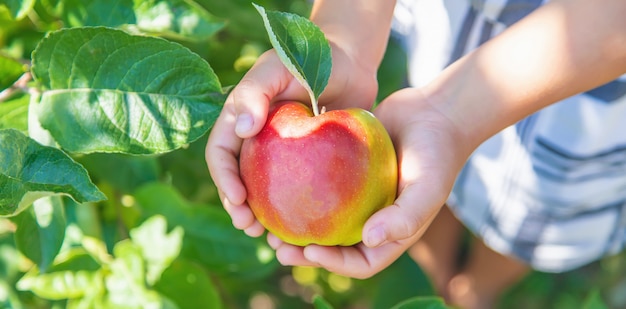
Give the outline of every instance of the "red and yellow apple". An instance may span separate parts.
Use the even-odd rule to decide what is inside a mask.
[[[244,140],[240,155],[240,174],[247,191],[247,202],[258,220],[265,228],[287,243],[302,246],[310,244],[350,246],[361,241],[364,223],[374,212],[393,203],[397,188],[397,164],[395,151],[391,140],[382,124],[368,111],[356,108],[329,111],[314,117],[310,108],[298,102],[282,102],[273,107],[263,128],[258,135]]]

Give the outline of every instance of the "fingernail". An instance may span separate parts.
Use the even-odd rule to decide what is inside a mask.
[[[366,245],[369,247],[375,247],[381,245],[386,239],[386,235],[384,227],[379,225],[374,227],[370,229],[367,235],[367,241]]]
[[[251,115],[246,113],[238,114],[235,126],[235,131],[238,135],[247,133],[251,128],[252,130],[253,123],[253,119]]]

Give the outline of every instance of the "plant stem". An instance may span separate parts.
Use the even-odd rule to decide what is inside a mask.
[[[21,92],[28,93],[30,88],[26,85],[32,80],[32,76],[30,72],[26,72],[15,81],[13,85],[6,89],[0,92],[0,103],[5,101],[12,97],[16,93]]]
[[[315,98],[315,96],[312,91],[309,91],[310,101],[311,99],[311,104],[314,115],[315,116],[321,115],[320,114],[317,98]]]

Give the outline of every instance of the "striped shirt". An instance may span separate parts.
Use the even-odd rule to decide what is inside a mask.
[[[505,129],[482,144],[472,155],[458,177],[447,203],[459,219],[491,248],[503,254],[513,256],[542,271],[561,272],[581,266],[607,255],[621,252],[626,242],[626,75],[602,86],[554,104]],[[428,83],[446,66],[504,30],[543,4],[540,0],[399,0],[395,11],[393,29],[406,47],[409,60],[410,85],[418,87]]]

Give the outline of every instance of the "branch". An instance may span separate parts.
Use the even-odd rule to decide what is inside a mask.
[[[26,72],[18,78],[10,87],[0,92],[0,103],[3,103],[17,93],[21,92],[28,93],[29,91],[28,83],[32,80],[32,76],[30,72]]]

